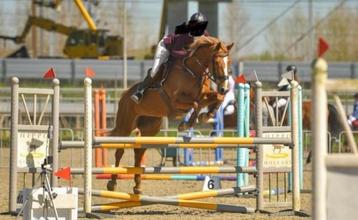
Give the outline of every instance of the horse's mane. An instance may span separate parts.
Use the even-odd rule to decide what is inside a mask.
[[[189,47],[190,50],[194,50],[200,47],[207,46],[212,47],[218,45],[216,44],[221,42],[221,45],[220,50],[223,50],[223,52],[227,52],[227,50],[224,44],[217,38],[209,36],[202,35],[202,36],[196,38],[195,40]]]

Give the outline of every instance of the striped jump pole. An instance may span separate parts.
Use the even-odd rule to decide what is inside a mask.
[[[174,175],[154,174],[148,174],[146,175],[141,175],[141,179],[144,180],[176,180],[195,181],[201,181],[205,180],[206,175]],[[134,178],[134,174],[118,174],[116,175],[117,179],[132,179]],[[236,177],[234,176],[228,176],[222,175],[217,177],[221,180],[228,181],[236,181]],[[96,179],[110,179],[112,178],[112,174],[98,174],[97,176],[96,174]]]
[[[156,197],[143,195],[139,195],[120,192],[115,192],[100,190],[93,190],[91,195],[108,198],[127,200],[123,202],[118,202],[94,206],[93,209],[95,211],[106,211],[114,209],[125,208],[147,205],[156,204],[161,204],[178,206],[196,208],[204,209],[213,210],[224,212],[247,213],[253,213],[255,209],[241,206],[236,206],[220,204],[203,202],[195,201],[190,200],[197,199],[201,199],[205,198],[236,194],[242,192],[251,192],[255,191],[255,186],[248,186],[246,187],[237,187],[225,189],[196,192],[174,195],[176,196],[160,197]],[[84,193],[81,189],[79,193]]]
[[[213,190],[193,192],[189,193],[179,194],[172,196],[158,197],[160,198],[164,198],[180,200],[187,200],[202,199],[212,197],[231,195],[242,192],[254,192],[256,187],[252,186],[246,186],[244,187],[235,187],[224,189]],[[131,201],[140,201],[141,198],[152,197],[152,196],[133,194],[121,192],[117,192],[102,190],[92,190],[92,195],[95,196],[114,199],[119,199]],[[83,190],[81,188],[78,193],[83,194]]]
[[[257,137],[259,138],[253,137],[193,137],[188,139],[184,137],[150,137],[142,136],[140,137],[94,137],[94,144],[102,146],[105,146],[105,144],[111,144],[115,143],[126,144],[135,144],[139,145],[146,144],[152,145],[163,144],[186,144],[190,143],[195,144],[234,144],[241,145],[264,144],[278,144],[291,145],[291,138],[269,138]]]
[[[254,145],[237,146],[236,144],[196,144],[192,143],[174,144],[134,144],[112,143],[104,143],[102,144],[98,144],[93,146],[93,148],[109,148],[116,149],[121,148],[126,149],[147,148],[212,148],[214,149],[218,147],[231,148],[235,147],[254,148]],[[77,148],[81,149],[85,146],[83,141],[62,141],[60,144],[60,149],[63,150],[71,148]]]
[[[233,167],[225,166],[223,167],[104,167],[92,168],[92,174],[160,174],[201,174],[222,173],[256,173],[256,167]],[[83,174],[85,170],[82,168],[71,168],[71,175],[78,175]]]

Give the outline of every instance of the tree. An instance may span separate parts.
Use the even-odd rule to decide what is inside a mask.
[[[358,61],[358,43],[357,45],[358,31],[357,27],[358,19],[358,8],[353,9],[345,6],[336,11],[322,23],[322,25],[318,27],[317,34],[317,38],[321,36],[329,43],[330,47],[326,55],[327,60],[338,61]]]
[[[224,20],[226,36],[227,37],[223,36],[224,41],[233,42],[234,46],[231,53],[234,59],[238,59],[240,54],[239,53],[239,49],[244,41],[247,40],[250,34],[251,28],[249,24],[250,19],[244,7],[242,7],[239,1],[236,0],[226,5],[226,11]],[[247,51],[251,48],[246,48]]]
[[[288,50],[292,43],[303,33],[308,29],[308,21],[302,9],[299,7],[294,9],[287,19],[281,21],[272,25],[269,29],[265,37],[268,44],[270,53],[272,57],[286,57],[291,59],[302,60],[308,60],[308,55],[309,45],[308,38],[306,38],[292,48]]]

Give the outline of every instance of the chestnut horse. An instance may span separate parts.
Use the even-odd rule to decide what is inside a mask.
[[[339,135],[340,133],[343,129],[339,121],[339,117],[338,112],[335,106],[336,105],[328,104],[327,107],[327,113],[328,131],[330,135],[330,139],[328,135],[327,134],[328,141],[330,141],[331,148],[333,146],[334,142],[338,142],[339,140]],[[311,117],[312,101],[310,100],[304,100],[302,104],[303,129],[306,130],[311,130]],[[310,149],[309,153],[306,160],[306,164],[311,163],[312,149]],[[328,151],[331,149],[327,149]]]
[[[139,135],[146,136],[155,136],[160,130],[161,123],[163,117],[180,117],[192,108],[205,105],[205,103],[201,102],[203,84],[205,77],[209,77],[217,86],[217,91],[213,94],[220,93],[224,94],[228,90],[227,76],[228,70],[224,60],[229,54],[231,47],[226,46],[215,37],[200,36],[189,47],[190,55],[183,59],[175,58],[170,60],[166,70],[167,72],[165,79],[160,88],[148,88],[139,104],[131,100],[131,95],[136,91],[139,84],[134,85],[125,92],[121,98],[118,104],[115,127],[111,132],[111,136],[129,136],[134,129]],[[134,149],[135,157],[135,167],[139,167],[146,149]],[[132,191],[136,194],[141,194],[141,174],[134,174],[135,185]],[[117,149],[115,155],[115,165],[117,168],[124,153],[124,149]],[[107,190],[114,190],[116,186],[116,175],[112,175],[111,179],[107,185]],[[162,79],[158,77],[155,81],[159,83]]]

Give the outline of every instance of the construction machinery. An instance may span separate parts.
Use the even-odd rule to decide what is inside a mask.
[[[117,35],[113,36],[109,35],[109,30],[98,29],[83,4],[81,0],[74,0],[83,17],[86,21],[90,29],[82,29],[72,26],[67,26],[46,18],[34,16],[29,16],[21,35],[15,37],[3,36],[0,35],[0,39],[13,40],[17,44],[23,44],[30,30],[33,26],[58,33],[68,36],[64,47],[63,52],[68,58],[91,58],[114,57],[121,57],[123,52],[123,38]]]

